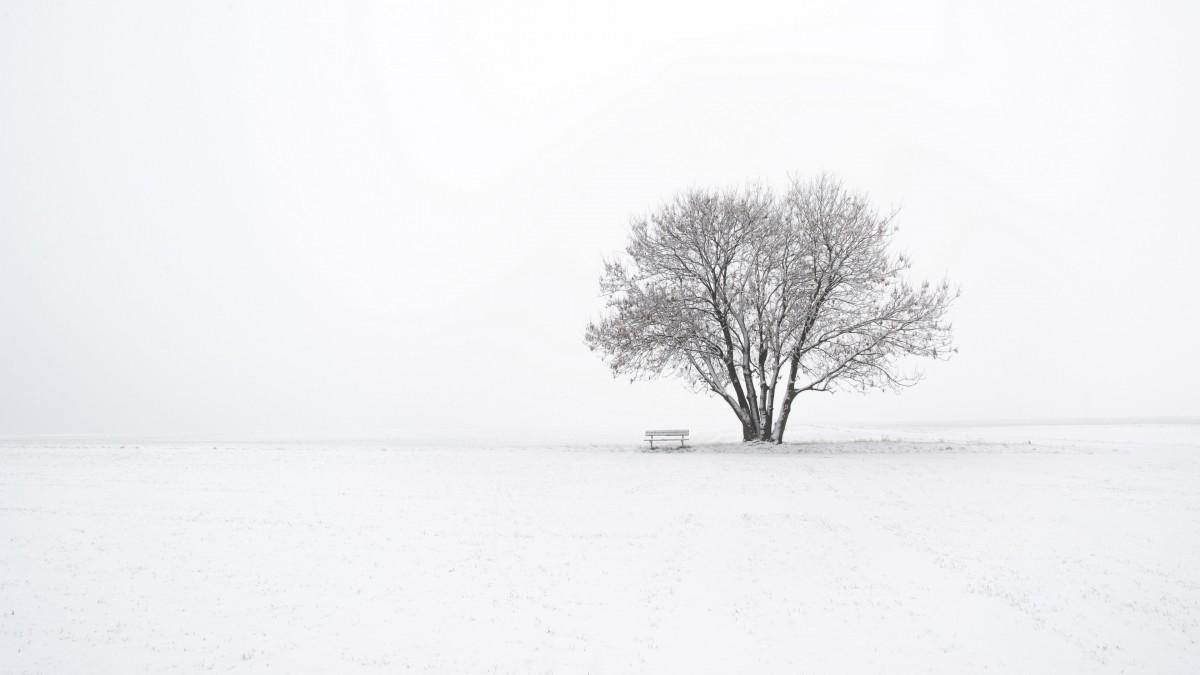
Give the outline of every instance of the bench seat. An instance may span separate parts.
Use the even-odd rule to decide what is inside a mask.
[[[666,429],[662,430],[646,430],[644,441],[649,442],[651,450],[655,448],[654,442],[661,442],[665,440],[679,440],[679,447],[686,447],[686,442],[689,438],[690,433],[688,429]]]

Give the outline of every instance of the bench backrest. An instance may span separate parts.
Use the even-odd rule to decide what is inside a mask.
[[[689,430],[685,429],[678,429],[674,430],[649,430],[645,431],[645,436],[686,436],[689,434]]]

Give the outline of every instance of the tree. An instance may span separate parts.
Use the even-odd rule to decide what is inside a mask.
[[[721,191],[691,190],[633,224],[624,259],[607,261],[599,283],[607,301],[603,317],[587,326],[585,340],[590,349],[600,354],[616,376],[646,379],[674,373],[695,389],[710,392],[726,402],[738,418],[745,440],[782,442],[794,401],[801,392],[904,387],[917,383],[920,373],[900,373],[899,362],[905,357],[947,358],[953,350],[946,313],[956,295],[947,283],[911,285],[905,278],[910,260],[889,252],[893,216],[880,215],[862,194],[850,192],[828,175],[806,182],[794,180],[782,197],[763,187]]]

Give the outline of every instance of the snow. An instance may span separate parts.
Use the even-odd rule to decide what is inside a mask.
[[[1192,673],[1200,658],[1200,425],[1091,425],[1087,426],[792,430],[799,442],[780,447],[704,444],[685,452],[643,452],[635,429],[625,446],[405,447],[383,443],[198,444],[68,440],[11,440],[0,444],[0,673],[120,673],[664,672],[1125,672]]]

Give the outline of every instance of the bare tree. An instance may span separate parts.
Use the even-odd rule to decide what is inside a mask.
[[[899,373],[897,361],[906,356],[945,358],[952,352],[950,325],[943,320],[954,296],[947,283],[913,286],[903,278],[910,265],[906,257],[889,253],[892,216],[880,216],[862,195],[847,191],[837,180],[824,176],[809,182],[794,181],[781,197],[760,186],[737,191],[692,190],[634,224],[624,259],[606,262],[600,283],[607,300],[605,316],[587,326],[585,341],[606,360],[614,374],[639,379],[675,373],[695,388],[720,396],[741,422],[744,440],[782,441],[794,400],[801,392],[904,387],[915,383],[920,375]]]

